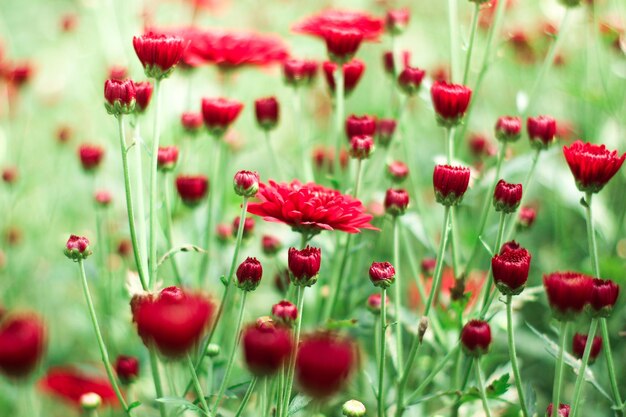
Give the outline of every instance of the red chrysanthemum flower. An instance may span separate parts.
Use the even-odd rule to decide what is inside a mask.
[[[45,377],[40,382],[40,386],[44,391],[60,398],[76,406],[80,406],[80,400],[83,395],[89,393],[97,393],[101,398],[104,405],[117,405],[118,401],[114,391],[108,379],[87,375],[73,368],[67,367],[57,367],[49,370]]]
[[[348,29],[353,30],[358,30],[363,35],[363,39],[369,41],[377,40],[383,32],[384,28],[384,22],[382,19],[375,17],[363,12],[338,10],[327,10],[309,17],[294,26],[293,30],[298,33],[306,34],[324,38],[328,30],[344,30]]]
[[[579,190],[586,193],[588,192],[595,193],[599,192],[618,171],[626,158],[626,154],[619,156],[618,151],[610,151],[603,145],[597,145],[589,143],[584,143],[580,139],[568,147],[563,146],[563,153],[566,160],[574,177]]]
[[[299,181],[295,180],[290,183],[276,183],[270,179],[269,184],[262,183],[257,197],[262,201],[250,204],[248,209],[250,213],[262,216],[264,220],[288,224],[296,231],[315,234],[325,230],[338,230],[350,233],[359,233],[361,229],[377,230],[369,223],[373,216],[365,213],[365,208],[360,201],[352,197],[314,183],[301,184]]]
[[[593,278],[583,274],[575,272],[556,272],[544,276],[543,282],[548,298],[549,303],[556,318],[561,321],[574,320],[577,316],[591,300],[594,285]]]
[[[133,46],[138,57],[144,68],[146,75],[151,78],[161,79],[169,76],[182,57],[189,42],[180,37],[176,36],[160,34],[152,32],[148,32],[143,35],[133,37]]]

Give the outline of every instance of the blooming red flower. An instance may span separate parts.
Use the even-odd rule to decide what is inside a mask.
[[[133,37],[133,46],[136,53],[144,68],[146,76],[157,79],[161,79],[170,75],[174,68],[182,58],[189,42],[180,37],[149,32],[143,35]]]
[[[287,84],[295,87],[311,85],[313,82],[317,73],[318,67],[318,62],[311,60],[288,59],[283,62],[283,75]]]
[[[539,116],[535,117],[529,117],[527,120],[527,132],[532,146],[537,149],[547,149],[552,142],[554,142],[557,128],[555,119],[549,116]]]
[[[316,15],[310,16],[294,26],[293,30],[298,33],[306,34],[324,38],[328,30],[337,29],[348,29],[360,32],[364,40],[370,41],[377,40],[383,31],[383,20],[372,16],[366,13],[357,11],[327,10]]]
[[[511,213],[515,211],[521,202],[522,194],[522,184],[516,184],[508,183],[501,179],[497,184],[494,191],[493,202],[496,211],[501,211],[505,213]]]
[[[207,298],[199,294],[190,293],[175,287],[167,287],[157,295],[136,295],[131,301],[131,308],[133,319],[137,326],[138,333],[146,345],[156,347],[161,354],[169,358],[178,358],[189,352],[202,337],[211,319],[214,306]]]
[[[620,156],[617,151],[610,151],[603,145],[597,145],[589,143],[584,143],[579,140],[573,143],[570,147],[563,146],[563,153],[566,160],[575,179],[578,189],[583,192],[597,193],[605,186],[621,167],[626,157],[626,153]]]
[[[617,301],[619,294],[620,286],[611,280],[593,279],[593,283],[589,302],[592,315],[602,317],[607,317],[611,315],[613,308]]]
[[[319,333],[304,338],[299,348],[296,360],[295,375],[300,388],[306,395],[320,399],[329,397],[338,392],[345,384],[356,365],[357,353],[355,345],[351,340],[328,333]]]
[[[516,295],[522,293],[528,277],[531,259],[531,255],[527,250],[516,245],[504,245],[500,253],[493,256],[491,261],[493,277],[497,288],[505,295]]]
[[[349,140],[354,136],[360,135],[364,135],[373,136],[376,131],[376,117],[368,115],[358,116],[353,114],[348,116],[345,123],[345,129],[348,140]]]
[[[572,320],[577,316],[590,301],[593,288],[593,279],[586,275],[575,272],[556,272],[543,277],[543,282],[548,298],[549,303],[556,318],[561,321]]]
[[[588,340],[588,335],[585,334],[575,333],[572,339],[572,351],[575,357],[582,359],[584,355],[584,351]],[[596,336],[593,340],[590,353],[589,360],[589,364],[591,364],[595,361],[601,350],[603,342],[601,336]]]
[[[379,119],[377,123],[377,142],[381,144],[384,147],[388,146],[392,139],[396,128],[397,124],[396,120],[392,119]]]
[[[118,377],[120,381],[124,384],[129,384],[135,381],[139,375],[139,361],[136,357],[130,356],[121,355],[117,357],[115,364],[115,370]]]
[[[448,206],[460,204],[469,184],[470,174],[470,169],[462,166],[438,165],[434,168],[433,181],[436,199],[438,203]]]
[[[497,139],[502,142],[514,142],[518,140],[521,136],[521,118],[513,116],[501,116],[497,121],[495,127],[495,134]]]
[[[231,100],[226,98],[202,98],[202,113],[205,124],[212,135],[217,138],[221,137],[232,123],[237,119],[243,108],[243,104],[235,100]]]
[[[105,81],[104,87],[105,107],[108,113],[114,115],[129,114],[134,110],[136,102],[136,90],[135,85],[132,80],[124,80],[110,79]]]
[[[147,81],[143,82],[138,82],[134,83],[136,94],[136,105],[135,110],[140,112],[144,112],[148,106],[151,100],[153,89],[152,83]]]
[[[272,96],[255,100],[255,113],[257,122],[260,127],[265,130],[270,130],[276,127],[279,119],[279,104],[276,98]]]
[[[363,61],[354,58],[353,60],[343,65],[344,81],[344,92],[347,97],[355,89],[365,69],[365,65]],[[336,90],[336,86],[334,78],[334,73],[337,67],[335,63],[327,61],[325,61],[322,66],[324,77],[329,87],[330,91],[334,94]]]
[[[204,198],[205,197],[209,187],[209,182],[206,176],[200,175],[195,176],[187,175],[179,175],[176,179],[176,186],[178,193],[185,204],[191,207],[196,206],[201,203]]]
[[[166,147],[159,147],[157,157],[157,166],[159,170],[166,171],[171,171],[175,166],[177,162],[179,152],[177,146],[168,146]]]
[[[300,251],[292,247],[288,250],[288,265],[292,282],[296,285],[301,286],[310,286],[316,283],[321,265],[321,249],[319,248],[308,246]]]
[[[408,207],[409,203],[409,196],[408,192],[404,189],[399,189],[389,188],[386,192],[384,203],[385,211],[389,214],[393,216],[401,215],[405,213]]]
[[[81,405],[80,400],[83,395],[89,393],[97,393],[101,398],[104,405],[117,405],[118,401],[114,391],[108,379],[85,374],[71,367],[58,367],[50,369],[40,382],[40,386],[44,391],[62,399],[78,407]]]
[[[98,145],[84,144],[78,148],[78,154],[83,170],[90,172],[98,168],[104,156],[104,148]]]
[[[376,287],[387,288],[394,283],[396,274],[395,269],[391,263],[387,262],[373,262],[369,270],[369,276],[371,281]]]
[[[278,372],[291,355],[293,348],[293,343],[290,332],[283,327],[271,325],[260,325],[256,324],[248,327],[243,331],[242,340],[242,346],[245,362],[250,372],[256,376],[267,376],[272,375]]]
[[[46,331],[43,322],[36,316],[32,314],[27,315],[3,317],[7,314],[5,313],[0,316],[0,372],[11,378],[22,378],[31,374],[38,364],[45,350],[46,344]]]
[[[470,320],[463,328],[461,334],[461,341],[464,351],[471,356],[479,356],[486,353],[489,349],[492,339],[490,326],[487,322],[480,320]]]
[[[443,126],[450,127],[454,127],[460,123],[469,105],[472,93],[471,89],[463,85],[457,84],[450,84],[446,82],[436,81],[431,88],[431,96],[438,123]]]
[[[294,230],[311,234],[315,234],[325,230],[338,230],[350,233],[359,233],[361,229],[368,229],[377,230],[369,223],[373,216],[365,214],[365,208],[360,201],[349,196],[314,183],[301,184],[299,181],[295,180],[290,183],[277,183],[271,180],[267,184],[261,183],[259,192],[257,196],[261,201],[257,203],[251,203],[247,209],[250,213],[262,216],[264,220],[289,224]]]
[[[297,319],[298,315],[298,311],[297,306],[287,300],[283,300],[278,303],[274,304],[271,311],[272,317],[277,323],[290,327]]]
[[[418,92],[425,74],[425,71],[416,67],[411,67],[407,65],[400,73],[397,81],[400,88],[403,92],[409,95],[413,95]]]

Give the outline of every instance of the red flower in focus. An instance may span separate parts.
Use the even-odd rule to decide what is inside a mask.
[[[460,203],[468,187],[470,178],[470,169],[462,166],[438,165],[434,168],[433,179],[433,183],[437,202],[446,206],[456,205]]]
[[[544,276],[543,282],[548,298],[549,303],[556,318],[561,321],[572,320],[576,317],[591,300],[591,296],[593,288],[593,279],[583,274],[575,272],[557,272]]]
[[[38,317],[34,315],[26,315],[3,318],[4,314],[0,317],[1,322],[0,329],[0,372],[12,378],[19,378],[28,376],[36,367],[45,349],[46,343],[45,326]]]
[[[309,17],[294,26],[293,30],[298,33],[312,35],[318,37],[325,38],[327,31],[332,30],[355,30],[361,33],[364,40],[371,41],[378,40],[384,29],[384,20],[374,17],[364,12],[336,10],[327,10]]]
[[[104,148],[97,145],[84,144],[79,147],[78,151],[78,155],[83,169],[89,172],[95,170],[100,164],[104,156]]]
[[[243,331],[242,340],[242,347],[246,364],[251,373],[257,376],[266,376],[274,374],[280,370],[282,366],[289,358],[293,349],[293,343],[290,332],[285,328],[272,325],[260,325],[256,324],[250,326]]]
[[[40,382],[41,389],[46,392],[62,399],[76,406],[80,406],[80,400],[83,395],[89,393],[97,393],[101,398],[104,405],[117,405],[118,401],[114,391],[108,379],[87,375],[71,367],[58,367],[50,369]]]
[[[460,336],[463,349],[468,355],[475,356],[479,356],[486,353],[489,349],[492,339],[490,326],[487,322],[480,320],[470,320],[463,328]]]
[[[573,143],[570,147],[563,147],[563,153],[566,160],[575,179],[577,187],[581,192],[590,193],[596,193],[600,191],[617,172],[621,167],[626,158],[626,154],[619,156],[618,151],[608,151],[604,145],[597,145],[589,143],[584,143],[579,140]]]
[[[349,377],[356,365],[357,355],[356,347],[351,340],[326,333],[321,333],[304,338],[300,345],[296,360],[295,376],[302,391],[307,395],[318,399],[330,397],[341,389]]]
[[[531,145],[532,146],[537,149],[547,149],[554,140],[557,128],[555,119],[550,116],[537,116],[527,118],[527,130]]]
[[[151,78],[161,79],[170,75],[174,68],[180,61],[189,42],[180,37],[149,32],[141,36],[137,36],[133,37],[133,46],[136,53],[144,68],[146,75]]]
[[[525,249],[521,247],[514,242],[509,242],[503,246],[499,254],[494,255],[491,262],[494,281],[499,291],[505,295],[517,295],[522,292],[527,281],[528,277],[531,259],[531,254]]]
[[[511,213],[515,211],[521,202],[523,189],[522,184],[512,184],[500,179],[497,184],[494,191],[493,202],[496,211],[498,212]]]
[[[294,230],[310,234],[315,234],[325,230],[338,230],[350,233],[359,233],[361,229],[377,230],[369,223],[373,216],[365,214],[365,209],[361,201],[339,192],[314,183],[301,184],[299,181],[295,180],[290,183],[276,183],[270,179],[269,184],[262,183],[257,197],[262,201],[250,204],[248,209],[250,213],[262,216],[264,220],[289,224]]]
[[[471,89],[463,85],[436,81],[431,88],[431,97],[436,114],[438,123],[443,126],[448,127],[454,127],[460,123],[468,107],[472,93]]]
[[[365,65],[362,60],[355,59],[343,65],[344,81],[344,94],[347,96],[355,89],[365,69]],[[334,62],[325,61],[322,67],[325,79],[332,94],[335,94],[336,87],[334,75],[337,66]]]
[[[144,343],[148,346],[154,345],[164,357],[177,358],[185,354],[196,345],[201,338],[211,319],[213,311],[213,304],[206,298],[200,294],[188,293],[176,287],[169,287],[164,289],[157,295],[136,295],[131,301],[131,307],[133,319],[137,326],[137,330]]]

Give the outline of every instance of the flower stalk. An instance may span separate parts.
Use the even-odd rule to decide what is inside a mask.
[[[533,417],[530,416],[527,408],[525,396],[521,380],[521,376],[517,359],[516,348],[514,336],[512,310],[512,295],[508,294],[506,299],[507,321],[507,330],[509,354],[513,372],[515,384],[523,417]]]
[[[379,380],[377,397],[378,409],[378,417],[385,417],[385,399],[384,382],[385,370],[386,348],[386,337],[385,337],[387,325],[386,298],[386,288],[381,288],[381,310],[379,334]]]
[[[150,168],[150,184],[149,189],[150,193],[149,206],[149,254],[148,258],[150,275],[150,285],[154,290],[157,280],[157,268],[158,264],[157,253],[157,236],[158,232],[157,205],[158,190],[157,183],[157,178],[158,152],[160,136],[161,120],[160,112],[161,90],[161,79],[155,79],[154,87],[155,103],[155,113],[153,135],[152,150]]]
[[[561,321],[559,331],[559,350],[556,364],[554,381],[553,385],[552,404],[557,405],[553,407],[553,415],[547,417],[558,417],[558,412],[561,396],[560,397],[563,378],[564,358],[564,353],[567,333],[568,325],[568,321]]]
[[[487,417],[491,417],[491,412],[489,407],[485,389],[484,378],[480,366],[480,359],[478,356],[475,360],[475,366],[476,378],[478,386],[479,393],[484,410]]]

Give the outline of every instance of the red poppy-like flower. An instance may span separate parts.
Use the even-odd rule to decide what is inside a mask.
[[[397,124],[396,120],[392,119],[379,119],[377,123],[377,142],[381,144],[384,147],[388,146],[392,139],[396,129]]]
[[[589,304],[592,315],[598,317],[608,317],[611,315],[613,308],[617,301],[619,294],[620,286],[611,280],[593,279],[593,284]]]
[[[184,129],[188,132],[192,134],[196,134],[202,127],[204,122],[202,114],[190,112],[186,112],[181,115],[181,123]]]
[[[152,83],[147,81],[143,82],[138,82],[134,83],[136,94],[136,105],[135,110],[140,112],[144,112],[148,106],[151,100],[153,89]]]
[[[288,59],[283,62],[283,73],[285,81],[287,84],[295,87],[311,85],[313,82],[317,73],[318,67],[318,63],[312,60]]]
[[[161,79],[170,75],[174,68],[180,61],[189,42],[180,37],[149,32],[143,35],[133,37],[133,46],[136,53],[144,68],[146,76],[150,78]]]
[[[496,211],[501,211],[505,213],[511,213],[515,211],[521,202],[522,194],[522,184],[516,184],[508,183],[501,179],[497,184],[494,191],[493,202]]]
[[[263,271],[261,263],[256,258],[248,257],[239,266],[236,272],[237,284],[239,288],[245,291],[252,291],[256,289],[260,283]]]
[[[404,189],[399,189],[389,188],[386,192],[384,203],[385,211],[392,216],[397,216],[401,215],[405,213],[408,207],[409,203],[409,196],[408,192]]]
[[[472,93],[471,89],[463,85],[437,81],[431,86],[431,97],[436,114],[438,123],[443,126],[448,127],[454,127],[460,123],[469,105]]]
[[[165,147],[159,147],[157,157],[157,168],[162,171],[171,171],[175,166],[177,162],[179,152],[177,146],[169,146]]]
[[[384,52],[382,57],[383,65],[386,74],[393,77],[397,74],[396,65],[393,52],[391,51]],[[401,63],[401,68],[404,69],[410,66],[410,61],[411,55],[410,51],[404,51],[400,52],[400,57],[398,57]]]
[[[385,25],[388,32],[393,35],[398,35],[404,32],[404,31],[408,25],[410,17],[410,12],[408,8],[403,8],[401,9],[393,10],[389,10],[386,15],[385,20]]]
[[[91,393],[96,393],[101,397],[103,404],[107,405],[116,406],[118,402],[116,395],[108,379],[85,374],[71,367],[59,367],[50,369],[40,382],[40,387],[46,392],[62,399],[78,407],[81,405],[80,399],[84,394]]]
[[[409,95],[413,95],[418,92],[425,74],[425,71],[416,67],[405,66],[399,75],[397,82],[401,90],[405,93]]]
[[[363,61],[354,58],[353,60],[343,65],[344,85],[344,92],[347,97],[351,94],[356,87],[365,69],[365,65]],[[334,94],[336,90],[336,86],[334,77],[334,73],[336,70],[337,66],[334,62],[325,61],[322,66],[324,77],[329,87],[330,91]]]
[[[344,386],[355,367],[357,358],[357,353],[355,345],[351,340],[328,333],[320,333],[303,338],[297,354],[295,372],[296,379],[302,391],[309,396],[320,399],[329,397],[338,392]]]
[[[121,355],[117,357],[115,364],[115,370],[117,375],[119,379],[122,383],[127,385],[135,381],[139,375],[139,361],[136,357],[132,356]]]
[[[84,144],[79,147],[78,154],[83,170],[90,172],[98,168],[104,156],[104,150],[101,146],[88,144]]]
[[[314,247],[308,246],[301,250],[291,247],[288,252],[288,264],[291,280],[295,285],[302,286],[310,286],[316,283],[321,265],[321,249]]]
[[[562,321],[573,320],[591,300],[591,296],[593,289],[593,279],[586,275],[575,272],[556,272],[543,277],[543,282],[548,298],[549,303],[556,318]]]
[[[495,134],[497,139],[502,142],[514,142],[518,140],[521,136],[521,118],[513,116],[503,116],[498,118],[495,127]]]
[[[490,326],[487,322],[480,320],[470,320],[463,328],[461,334],[461,341],[464,351],[471,356],[479,356],[486,353],[489,349],[492,339]]]
[[[395,269],[391,263],[387,262],[373,262],[369,270],[369,276],[371,281],[376,287],[387,288],[394,283],[396,274]]]
[[[626,157],[626,153],[620,156],[617,151],[610,151],[603,145],[597,145],[576,140],[570,147],[563,146],[563,153],[566,160],[574,177],[579,190],[586,193],[596,193],[600,191],[617,172],[621,167]]]
[[[433,181],[436,199],[438,203],[448,206],[456,205],[460,203],[469,185],[470,173],[470,169],[462,166],[438,165],[434,168]]]
[[[294,26],[293,30],[298,33],[306,34],[324,38],[327,31],[334,29],[348,29],[360,32],[364,40],[371,41],[377,40],[383,32],[384,24],[382,19],[371,16],[367,13],[356,11],[332,10],[326,10],[316,15],[310,16]]]
[[[376,129],[376,117],[368,115],[358,116],[353,114],[347,117],[345,124],[345,129],[347,137],[349,141],[353,136],[362,135],[374,136]]]
[[[496,254],[491,261],[493,277],[497,288],[505,295],[516,295],[522,293],[528,277],[531,259],[530,253],[526,250],[513,242],[513,246],[505,244],[499,254]]]
[[[243,104],[235,100],[231,100],[226,98],[202,98],[202,113],[205,124],[212,135],[217,138],[222,136],[233,122],[237,119],[243,108]]]
[[[400,161],[393,161],[387,165],[387,168],[386,172],[388,177],[395,183],[401,183],[407,178],[409,174],[409,170],[408,166],[404,163]]]
[[[572,351],[575,357],[582,359],[584,355],[584,350],[585,350],[588,338],[588,335],[585,334],[575,333],[572,339]],[[603,341],[600,336],[596,336],[593,340],[590,353],[589,360],[589,364],[591,364],[595,361],[601,350]]]
[[[274,255],[279,252],[282,248],[282,243],[277,237],[270,235],[263,235],[261,240],[261,244],[262,250],[264,254],[269,256]]]
[[[549,116],[538,116],[536,117],[529,117],[527,120],[527,132],[532,146],[537,149],[547,149],[554,140],[557,128],[555,119]]]
[[[110,79],[105,81],[104,87],[105,107],[108,113],[114,115],[129,114],[135,109],[136,99],[136,90],[134,82],[131,80],[124,80]]]
[[[290,183],[277,183],[271,180],[267,184],[261,183],[259,192],[257,196],[261,201],[257,203],[251,203],[247,209],[250,213],[262,216],[264,220],[289,224],[294,230],[311,234],[315,234],[325,230],[338,230],[350,233],[359,233],[361,229],[368,229],[377,230],[369,223],[373,216],[365,214],[365,208],[360,201],[349,196],[314,183],[301,184],[299,181],[295,180]]]
[[[350,140],[350,145],[349,152],[350,156],[356,159],[367,159],[371,154],[374,150],[374,142],[372,136],[366,135],[355,135]]]
[[[279,119],[279,104],[276,98],[272,96],[255,100],[255,113],[257,122],[262,129],[266,130],[270,130],[276,127]]]
[[[43,322],[36,316],[32,314],[18,316],[0,317],[0,372],[12,378],[22,378],[28,376],[37,366],[45,350],[46,344],[46,331]]]
[[[560,403],[559,406],[558,413],[559,414],[554,416],[555,417],[569,417],[570,411],[570,407],[568,404]],[[550,403],[547,408],[546,411],[546,417],[553,417],[553,403]]]
[[[298,315],[298,310],[296,305],[286,300],[283,300],[278,303],[274,304],[271,311],[272,317],[277,323],[290,327],[294,324],[297,319]]]
[[[176,179],[176,188],[183,202],[190,207],[196,206],[202,202],[208,190],[209,182],[206,176],[200,175],[195,176],[189,175],[179,175]]]
[[[267,376],[272,375],[278,372],[291,355],[293,348],[293,343],[291,334],[286,328],[273,325],[264,325],[254,324],[246,328],[243,332],[241,342],[246,365],[252,374],[256,376]]]
[[[202,337],[211,319],[214,306],[207,298],[199,294],[190,293],[176,287],[167,287],[156,295],[136,295],[131,301],[131,308],[133,319],[137,326],[138,333],[146,346],[155,346],[161,354],[169,358],[178,358],[189,352]]]

